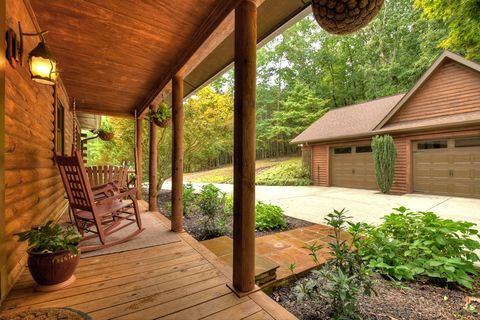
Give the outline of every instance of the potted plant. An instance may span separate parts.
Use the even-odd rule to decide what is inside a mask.
[[[158,107],[157,111],[150,111],[148,114],[149,119],[154,122],[157,126],[164,128],[165,128],[171,125],[172,112],[171,108],[166,104],[165,103],[161,103]]]
[[[59,225],[53,223],[53,221],[48,221],[45,225],[31,228],[30,230],[16,234],[19,238],[19,242],[28,241],[29,246],[28,253],[28,265],[31,275],[38,284],[37,290],[42,291],[53,291],[67,286],[75,281],[74,272],[78,264],[80,255],[78,244],[83,237],[73,228],[64,228]]]
[[[112,125],[106,120],[102,120],[101,126],[100,127],[97,131],[97,133],[101,140],[106,141],[111,141],[114,137],[114,129]]]

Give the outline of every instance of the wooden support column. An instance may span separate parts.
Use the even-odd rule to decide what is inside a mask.
[[[157,134],[157,128],[155,124],[150,120],[150,124],[149,159],[149,211],[158,211],[157,198],[157,167],[158,163]],[[151,106],[151,111],[156,111],[158,106]]]
[[[183,163],[184,141],[184,116],[183,97],[184,93],[183,80],[181,76],[176,75],[172,81],[172,117],[173,121],[172,140],[172,200],[172,210],[171,229],[175,232],[183,232]]]
[[[6,296],[8,283],[7,260],[7,254],[5,236],[5,104],[6,100],[5,85],[5,72],[8,62],[6,61],[5,54],[0,55],[0,304]],[[5,37],[6,31],[6,2],[2,0],[0,3],[0,51],[4,54],[6,51],[6,41]]]
[[[143,155],[142,157],[143,151],[142,145],[143,135],[143,118],[137,118],[136,123],[136,159],[136,171],[137,175],[136,178],[137,186],[136,184],[137,190],[137,199],[140,200],[143,198],[142,191],[142,161]]]
[[[256,93],[256,51],[257,29],[257,8],[254,0],[243,0],[237,7],[235,11],[235,85],[234,108],[234,203],[233,286],[236,291],[243,293],[251,291],[255,288],[255,220],[254,216],[255,210],[255,125],[256,115],[255,111]]]

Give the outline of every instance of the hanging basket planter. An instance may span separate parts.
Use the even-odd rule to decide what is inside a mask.
[[[164,128],[166,128],[170,126],[172,121],[171,119],[160,120],[155,118],[152,118],[153,123],[159,127]]]
[[[99,138],[104,141],[109,141],[113,140],[114,136],[114,134],[113,132],[109,132],[99,131],[98,134]]]
[[[354,32],[366,26],[379,12],[385,0],[312,0],[312,8],[315,18],[319,25],[329,33],[341,35]]]

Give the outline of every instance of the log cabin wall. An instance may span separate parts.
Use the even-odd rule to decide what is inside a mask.
[[[62,182],[54,162],[54,96],[54,87],[33,82],[30,77],[26,60],[28,54],[38,42],[37,37],[24,37],[24,47],[23,66],[17,64],[15,68],[7,63],[5,69],[5,129],[4,134],[5,152],[5,208],[2,213],[4,220],[4,239],[2,243],[6,258],[1,268],[3,280],[2,300],[21,272],[26,263],[26,245],[18,243],[14,233],[22,231],[51,219],[58,219],[67,208]],[[6,25],[18,33],[18,22],[21,21],[23,32],[34,32],[39,31],[36,27],[35,18],[29,6],[28,0],[6,0]],[[64,150],[69,153],[73,137],[73,122],[68,97],[62,86],[57,86],[57,95],[64,107]]]

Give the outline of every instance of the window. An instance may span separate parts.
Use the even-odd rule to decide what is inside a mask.
[[[372,152],[372,150],[371,146],[367,145],[368,146],[357,146],[356,149],[356,153],[368,153]]]
[[[475,137],[473,138],[466,138],[456,139],[455,142],[455,146],[456,148],[467,147],[480,147],[480,137]]]
[[[64,150],[65,140],[64,128],[65,120],[65,113],[63,105],[57,99],[55,107],[55,154],[58,155],[63,155],[65,154]]]
[[[334,154],[348,154],[352,153],[352,148],[350,147],[343,147],[339,148],[335,148],[334,150]]]
[[[432,140],[430,141],[418,142],[417,147],[418,150],[439,149],[447,148],[448,144],[447,145],[447,140]]]

